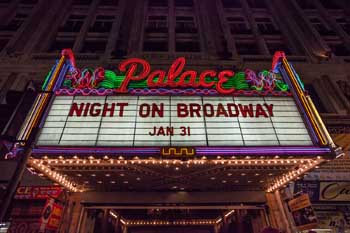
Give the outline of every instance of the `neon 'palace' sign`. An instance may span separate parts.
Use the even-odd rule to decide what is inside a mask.
[[[248,69],[243,72],[236,73],[231,70],[224,70],[220,71],[210,70],[205,70],[201,72],[185,69],[186,61],[184,57],[179,57],[171,64],[168,70],[162,70],[160,69],[152,70],[150,65],[146,60],[138,58],[131,58],[123,61],[119,64],[118,73],[124,74],[119,76],[112,71],[100,67],[94,70],[88,69],[80,70],[74,67],[68,74],[63,87],[70,89],[82,89],[86,88],[95,89],[101,88],[110,89],[115,89],[116,93],[128,93],[130,88],[143,88],[156,89],[160,88],[169,89],[184,89],[188,88],[197,89],[214,89],[220,94],[231,94],[238,90],[275,91],[288,91],[288,86],[284,82],[281,76],[277,73],[270,72],[265,70],[256,74],[254,71]]]

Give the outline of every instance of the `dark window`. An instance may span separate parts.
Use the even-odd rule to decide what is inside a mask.
[[[341,18],[337,18],[336,21],[343,29],[346,33],[350,35],[350,19]]]
[[[320,20],[321,19],[317,17],[313,17],[309,19],[314,28],[321,34],[319,35],[325,36],[329,36],[336,35],[335,31],[332,29],[330,27]]]
[[[245,42],[241,41],[243,42],[236,42],[236,48],[239,55],[256,55],[260,54],[258,47],[256,43],[257,42]]]
[[[72,49],[74,45],[74,41],[72,40],[55,40],[54,42],[49,49],[49,52],[60,52],[63,50],[61,49],[70,48]]]
[[[7,39],[0,39],[0,51],[2,51],[2,48],[3,50],[6,45],[7,45],[8,41]]]
[[[175,0],[175,7],[192,7],[193,5],[193,0]]]
[[[248,3],[251,8],[265,8],[267,7],[265,1],[266,0],[248,0]]]
[[[296,0],[296,1],[302,10],[303,9],[315,9],[315,7],[313,1],[314,0]]]
[[[280,34],[280,32],[278,28],[274,25],[270,18],[266,17],[261,17],[259,18],[255,18],[255,20],[257,24],[259,30],[262,34],[273,35]]]
[[[312,84],[304,84],[305,90],[307,91],[311,98],[317,110],[322,113],[327,113],[327,111],[320,98],[319,98],[315,88],[314,88]]]
[[[21,0],[21,2],[19,3],[24,4],[35,4],[39,1],[37,0]]]
[[[332,0],[320,0],[320,1],[325,8],[330,9],[341,9],[341,6],[338,5],[336,1]]]
[[[90,29],[89,28],[89,32],[99,32],[101,33],[110,32],[111,30],[114,19],[114,16],[98,15],[94,23]]]
[[[177,41],[176,44],[176,51],[179,52],[200,52],[200,45],[198,41]]]
[[[167,7],[168,5],[168,0],[149,0],[148,3],[150,7]]]
[[[0,27],[0,30],[3,31],[16,31],[20,28],[27,18],[28,16],[27,14],[17,13],[13,19],[7,25]]]
[[[197,29],[195,25],[194,18],[190,16],[177,16],[176,19],[176,25],[175,32],[178,33],[197,33]]]
[[[350,56],[350,54],[349,50],[345,47],[344,43],[339,43],[335,44],[328,44],[328,45],[333,53],[337,56]]]
[[[339,87],[341,91],[350,102],[350,86],[349,82],[341,80],[339,80],[336,82]]]
[[[241,4],[239,0],[222,0],[223,7],[226,8],[241,8]]]
[[[92,3],[92,0],[73,0],[73,5],[88,5]]]
[[[272,55],[277,51],[283,51],[286,53],[284,54],[290,55],[291,53],[290,49],[288,47],[286,42],[282,41],[268,41],[267,44],[266,44],[271,55]]]
[[[243,17],[229,17],[227,18],[230,28],[230,32],[233,34],[251,34],[252,32],[249,26],[249,25]]]
[[[79,32],[84,22],[86,16],[84,15],[70,15],[70,16],[64,25],[64,26],[59,28],[59,31],[62,32]]]
[[[100,0],[99,4],[101,5],[112,6],[117,6],[118,4],[118,0]]]
[[[149,16],[148,19],[147,25],[145,30],[146,30],[147,33],[167,33],[168,31],[167,20],[167,16]]]
[[[164,41],[145,41],[143,46],[143,50],[149,52],[156,52],[154,51],[160,52],[164,51],[164,52],[168,51],[168,43],[165,39]]]
[[[84,44],[82,51],[82,53],[104,53],[105,51],[106,45],[106,41],[85,41]]]

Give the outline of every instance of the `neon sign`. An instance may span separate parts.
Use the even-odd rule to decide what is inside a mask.
[[[152,70],[150,65],[146,60],[138,58],[132,58],[124,60],[119,64],[118,71],[124,75],[117,76],[115,72],[99,67],[93,70],[89,68],[81,70],[73,66],[67,74],[63,87],[69,89],[97,89],[101,88],[108,89],[115,89],[116,93],[128,93],[130,88],[167,89],[184,89],[188,88],[205,89],[212,89],[216,91],[220,94],[230,94],[242,90],[269,91],[269,92],[278,91],[288,91],[288,85],[282,79],[279,73],[276,73],[265,70],[256,74],[253,70],[247,69],[243,72],[236,72],[229,70],[216,71],[214,70],[206,70],[199,72],[192,70],[185,70],[186,61],[184,57],[178,57],[171,65],[168,70],[162,70],[160,69]]]

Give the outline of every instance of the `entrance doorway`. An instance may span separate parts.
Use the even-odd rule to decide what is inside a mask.
[[[259,233],[268,225],[265,210],[264,208],[260,207],[237,206],[235,209],[231,207],[226,209],[221,207],[217,208],[213,207],[197,206],[179,206],[181,207],[171,206],[167,207],[163,206],[156,206],[147,208],[133,207],[83,207],[78,232],[91,233],[159,233],[167,232],[168,233]]]

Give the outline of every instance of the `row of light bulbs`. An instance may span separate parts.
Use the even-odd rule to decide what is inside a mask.
[[[82,191],[75,187],[78,186],[67,179],[62,175],[57,172],[50,170],[50,168],[44,165],[44,163],[56,165],[70,164],[74,165],[83,164],[81,165],[96,164],[104,165],[109,164],[118,164],[122,165],[131,164],[151,164],[180,165],[184,164],[188,165],[193,164],[195,165],[200,164],[221,164],[244,165],[275,165],[302,164],[302,167],[297,170],[288,173],[284,175],[272,184],[267,190],[269,192],[275,191],[301,175],[308,170],[309,170],[319,164],[321,157],[317,157],[318,160],[306,159],[268,159],[252,160],[248,159],[244,160],[242,159],[238,160],[226,159],[215,160],[199,159],[189,160],[185,161],[179,160],[175,160],[137,159],[128,160],[120,159],[117,160],[104,157],[104,160],[99,159],[95,159],[91,156],[87,159],[80,159],[76,157],[72,159],[64,159],[61,155],[58,159],[48,159],[46,156],[42,159],[31,159],[30,162],[32,166],[56,182],[60,184],[69,190],[75,192]]]
[[[306,164],[301,165],[301,167],[299,167],[299,169],[291,171],[281,177],[272,184],[267,190],[267,192],[272,192],[284,186],[290,182],[296,179],[301,175],[320,164],[323,160],[319,159],[317,160],[312,160],[310,161]]]
[[[146,225],[158,225],[156,226],[163,225],[213,225],[217,223],[217,220],[188,220],[170,221],[161,221],[157,220],[149,221],[133,221],[121,220],[121,222],[125,225],[129,226]]]
[[[289,165],[308,162],[313,161],[312,159],[233,159],[216,159],[212,160],[202,159],[193,159],[185,161],[181,160],[157,159],[133,159],[129,160],[119,159],[110,159],[106,160],[96,159],[43,159],[36,159],[41,163],[47,162],[48,164],[59,165],[106,165],[111,164],[122,165],[145,164],[156,165],[160,164],[171,165],[194,165],[213,164],[218,165],[218,164],[241,165]]]
[[[53,171],[48,167],[44,165],[44,164],[37,160],[34,160],[30,159],[29,161],[29,165],[40,172],[41,173],[45,175],[52,180],[61,185],[68,190],[74,192],[80,192],[83,190],[79,190],[74,182],[70,181],[65,177],[61,174],[57,172]]]

